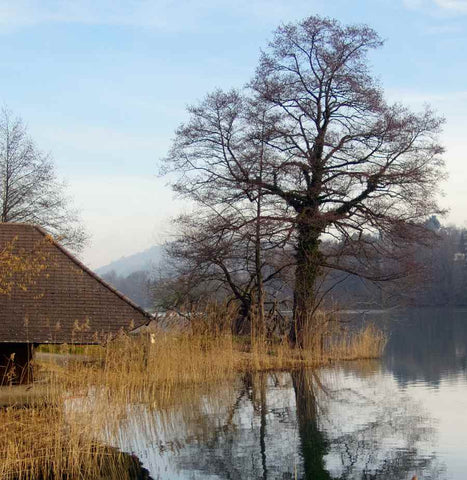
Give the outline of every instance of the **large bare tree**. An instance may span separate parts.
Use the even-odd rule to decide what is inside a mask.
[[[28,134],[26,127],[20,118],[15,117],[7,108],[3,108],[0,113],[0,223],[12,222],[38,224],[43,227],[60,240],[63,244],[78,250],[83,246],[86,235],[75,211],[70,207],[70,203],[65,191],[65,185],[57,178],[53,162],[49,156],[38,149]]]
[[[335,20],[313,16],[298,23],[278,27],[267,49],[263,52],[254,78],[242,92],[214,92],[199,104],[189,109],[190,119],[177,130],[176,139],[166,161],[167,170],[180,172],[175,190],[211,208],[248,199],[252,192],[260,190],[268,212],[261,217],[289,226],[296,259],[292,340],[302,344],[302,335],[313,322],[319,280],[324,270],[339,269],[375,280],[391,279],[401,274],[394,262],[394,269],[371,271],[359,262],[348,262],[350,256],[372,259],[372,251],[384,252],[397,258],[407,251],[407,245],[423,238],[423,222],[427,216],[440,211],[437,201],[438,186],[445,173],[438,137],[443,121],[428,108],[416,114],[400,104],[390,104],[385,101],[382,91],[368,69],[367,52],[381,46],[382,42],[374,30],[366,26],[344,26]],[[324,237],[335,238],[340,250],[326,256],[321,246]]]

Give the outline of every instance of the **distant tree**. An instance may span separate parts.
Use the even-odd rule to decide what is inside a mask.
[[[65,185],[57,179],[54,165],[49,155],[40,151],[29,136],[26,127],[20,118],[15,117],[8,109],[3,108],[0,113],[0,223],[12,222],[37,224],[43,227],[63,244],[78,250],[83,246],[86,235],[75,211],[70,207],[70,203],[65,193]]]
[[[435,231],[435,232],[440,230],[441,226],[441,224],[439,220],[436,215],[432,215],[427,221],[426,219],[425,226],[430,230]]]
[[[152,290],[154,286],[149,272],[144,270],[138,270],[133,272],[128,275],[119,275],[113,270],[112,270],[107,273],[103,274],[102,278],[114,286],[118,290],[143,308],[149,308],[153,306]]]
[[[443,306],[452,305],[467,305],[467,272],[465,256],[459,247],[460,240],[462,236],[462,229],[451,226],[442,226],[431,219],[428,223],[428,228],[436,230],[437,242],[433,245],[427,247],[419,248],[417,252],[417,260],[424,265],[424,273],[421,282],[415,284],[412,294],[414,304]]]
[[[227,93],[216,91],[199,104],[189,109],[191,119],[177,130],[176,139],[166,161],[167,170],[180,174],[174,186],[179,193],[219,211],[226,202],[246,200],[252,191],[261,190],[263,199],[271,205],[268,217],[289,227],[296,259],[293,323],[289,338],[300,345],[305,331],[312,331],[317,289],[321,275],[327,269],[336,269],[377,281],[392,279],[405,272],[396,270],[397,265],[410,266],[410,262],[393,262],[394,270],[383,271],[375,264],[372,252],[376,248],[387,257],[405,255],[407,245],[424,240],[427,230],[423,224],[427,217],[440,212],[436,197],[440,180],[444,177],[443,150],[437,139],[443,121],[428,108],[420,113],[413,113],[400,104],[390,105],[383,99],[383,92],[369,72],[366,53],[381,46],[382,42],[374,30],[366,26],[343,26],[335,20],[313,16],[298,23],[278,27],[267,50],[262,53],[256,75],[244,91]],[[337,239],[340,250],[327,257],[321,245],[325,235]],[[383,239],[377,242],[367,242],[368,235]],[[359,257],[361,261],[347,261]]]

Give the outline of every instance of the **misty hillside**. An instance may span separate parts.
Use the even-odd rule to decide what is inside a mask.
[[[106,275],[113,271],[117,276],[126,277],[135,272],[140,271],[153,272],[162,261],[164,254],[164,247],[159,244],[148,249],[119,259],[97,269],[96,268],[96,273],[100,275]]]

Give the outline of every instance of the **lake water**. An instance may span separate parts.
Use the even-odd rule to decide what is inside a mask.
[[[134,453],[154,479],[188,480],[207,479],[283,479],[410,480],[415,473],[420,480],[437,479],[466,480],[467,471],[467,309],[443,310],[421,309],[402,312],[366,313],[367,317],[388,328],[390,339],[383,358],[377,361],[355,362],[313,370],[241,375],[236,381],[218,385],[205,390],[180,392],[179,401],[164,412],[158,412],[145,405],[133,406],[123,415],[117,431],[107,432],[105,440],[124,451]]]

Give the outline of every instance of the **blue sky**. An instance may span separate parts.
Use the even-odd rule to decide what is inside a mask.
[[[450,177],[444,186],[443,204],[450,209],[449,221],[467,226],[467,163],[465,159],[467,104],[467,0],[335,0],[331,1],[265,0],[178,0],[0,0],[0,101],[25,120],[38,146],[53,155],[59,174],[67,180],[73,198],[91,235],[91,242],[83,255],[84,261],[95,267],[163,241],[170,232],[169,218],[187,207],[174,199],[165,179],[156,178],[159,159],[165,155],[176,127],[185,117],[185,107],[216,87],[227,88],[243,85],[253,73],[260,51],[278,24],[317,14],[334,17],[345,23],[366,23],[375,28],[386,41],[385,46],[370,56],[374,72],[380,79],[389,99],[401,101],[416,109],[429,102],[447,121],[443,138],[447,151],[446,158]]]

